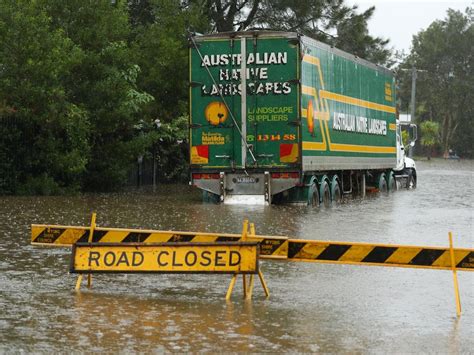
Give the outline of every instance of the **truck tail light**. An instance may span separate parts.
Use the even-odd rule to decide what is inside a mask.
[[[297,172],[275,172],[270,174],[273,179],[287,179],[289,178],[294,179],[298,179],[299,177],[299,173]]]
[[[212,174],[204,173],[193,173],[192,176],[193,180],[208,179],[219,179],[220,177],[221,176],[217,173],[210,173]]]

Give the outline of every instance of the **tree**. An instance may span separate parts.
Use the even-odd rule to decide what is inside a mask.
[[[421,144],[428,148],[428,160],[430,160],[432,155],[433,147],[438,143],[439,139],[439,125],[437,122],[429,121],[425,121],[420,124],[421,132]]]
[[[153,100],[152,96],[137,87],[138,76],[141,70],[134,60],[134,56],[129,44],[131,32],[128,10],[125,4],[118,3],[115,7],[107,0],[88,2],[87,7],[80,1],[42,0],[44,7],[52,20],[52,24],[56,29],[65,33],[75,45],[81,49],[84,54],[75,64],[64,83],[73,102],[84,109],[88,114],[90,125],[89,133],[91,145],[91,149],[87,165],[87,173],[83,178],[84,187],[89,190],[109,190],[118,188],[126,182],[131,165],[135,162],[141,148],[139,135],[134,127],[140,120],[142,107]]]
[[[128,0],[127,2],[130,21],[133,28],[141,26],[145,26],[151,24],[155,22],[155,15],[153,7],[150,0]]]
[[[146,105],[141,118],[143,121],[141,134],[142,142],[142,155],[147,156],[152,151],[157,151],[159,156],[158,164],[159,178],[165,181],[187,178],[187,148],[185,143],[188,135],[188,128],[184,119],[188,111],[188,94],[189,90],[188,77],[188,28],[206,30],[208,25],[207,19],[201,17],[199,12],[193,6],[182,7],[179,2],[172,0],[154,0],[149,2],[149,12],[153,14],[154,19],[153,23],[146,23],[135,28],[134,40],[131,46],[134,59],[141,68],[137,83],[140,90],[151,94],[156,99]],[[154,123],[158,119],[162,125],[157,129]]]
[[[343,0],[242,0],[189,0],[188,4],[198,4],[203,14],[211,20],[212,30],[217,32],[238,31],[254,28],[290,31],[296,31],[310,36],[361,57],[380,64],[386,63],[391,53],[386,47],[388,40],[370,36],[368,32],[367,22],[372,16],[376,8],[372,7],[359,14],[356,6],[347,6]]]
[[[453,148],[464,156],[473,157],[474,128],[472,124],[474,95],[474,51],[472,43],[474,43],[473,8],[467,8],[464,14],[458,11],[448,10],[446,19],[435,21],[426,29],[414,36],[412,43],[413,47],[411,52],[402,65],[401,68],[409,68],[413,66],[424,71],[418,74],[416,95],[417,103],[417,110],[416,115],[419,121],[431,120],[439,123],[441,138],[441,143],[444,153]],[[411,89],[411,77],[401,73],[401,93],[402,101],[408,102]]]
[[[86,111],[80,106],[71,101],[63,81],[83,55],[82,51],[58,29],[52,27],[47,13],[36,2],[8,0],[0,2],[0,89],[0,133],[3,137],[0,141],[0,193],[57,193],[64,189],[75,190],[80,188],[82,175],[85,171],[89,153],[89,119]]]

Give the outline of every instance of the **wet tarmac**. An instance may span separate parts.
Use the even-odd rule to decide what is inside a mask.
[[[474,163],[463,161],[418,162],[418,188],[413,191],[400,191],[392,195],[357,199],[346,199],[342,205],[317,212],[307,206],[232,206],[203,204],[197,191],[182,185],[161,186],[157,191],[145,190],[114,194],[85,195],[70,197],[0,197],[0,352],[168,352],[209,351],[250,352],[393,353],[472,353],[474,348],[474,272],[458,272],[463,310],[462,318],[456,319],[452,273],[447,271],[361,266],[262,261],[261,265],[272,296],[266,300],[260,285],[256,284],[253,301],[243,301],[241,283],[237,284],[231,303],[224,300],[230,275],[98,275],[93,278],[93,289],[82,288],[80,294],[74,291],[76,276],[68,273],[70,254],[69,249],[34,247],[30,245],[30,223],[88,225],[92,211],[97,211],[97,225],[115,227],[239,233],[246,217],[255,223],[258,234],[281,235],[307,239],[437,246],[448,246],[448,231],[453,231],[455,246],[473,248]]]

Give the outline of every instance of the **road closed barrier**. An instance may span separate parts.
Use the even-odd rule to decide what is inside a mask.
[[[453,248],[452,233],[449,233],[449,248],[438,247],[308,240],[295,239],[279,236],[261,236],[256,234],[254,225],[245,220],[242,234],[225,234],[127,229],[96,227],[94,213],[90,227],[47,225],[32,225],[31,241],[32,245],[61,246],[73,246],[71,265],[71,272],[80,274],[76,284],[76,289],[80,288],[83,274],[88,274],[88,285],[91,286],[91,273],[136,272],[174,273],[178,272],[219,273],[229,273],[234,275],[225,298],[230,299],[238,274],[242,274],[244,294],[245,298],[250,298],[252,293],[254,274],[258,274],[267,298],[269,294],[262,272],[258,267],[258,259],[304,262],[327,263],[449,270],[453,272],[457,314],[461,315],[461,308],[456,271],[474,271],[474,248]],[[246,274],[250,274],[249,284],[246,280]]]
[[[380,266],[416,268],[450,270],[452,269],[451,251],[449,247],[436,247],[401,245],[389,244],[377,244],[323,241],[288,239],[289,247],[288,259],[292,261],[325,263],[348,264]],[[474,249],[455,248],[453,251],[454,264],[457,269],[461,271],[474,271]]]
[[[181,242],[204,243],[214,243],[237,242],[242,241],[242,234],[236,234],[191,232],[169,231],[135,229],[111,228],[96,227],[91,231],[91,227],[33,224],[31,227],[31,245],[57,246],[60,247],[71,246],[77,243],[91,242],[100,243],[172,243]],[[261,236],[253,235],[248,237],[249,241],[258,242],[261,257],[271,259],[286,258],[288,253],[288,237],[270,236]]]
[[[226,242],[228,243],[190,243],[144,244],[132,243],[128,244],[106,243],[78,243],[73,246],[70,269],[70,273],[112,273],[116,272],[125,273],[225,273],[229,274],[242,273],[258,273],[258,244],[254,242],[238,243]]]
[[[76,284],[76,290],[80,290],[83,274],[87,273],[88,279],[88,288],[92,286],[92,273],[222,273],[233,274],[225,299],[230,299],[238,275],[242,273],[243,279],[244,297],[248,299],[252,296],[254,280],[254,274],[258,274],[262,286],[267,297],[270,295],[262,273],[259,269],[258,264],[260,245],[256,241],[251,242],[247,241],[248,229],[248,221],[244,221],[244,228],[239,242],[235,242],[205,243],[176,242],[162,243],[91,243],[96,227],[96,214],[93,212],[91,224],[88,230],[88,243],[73,243],[70,272],[79,274]],[[67,233],[67,228],[60,233],[52,232],[46,228],[45,232],[55,235]],[[246,274],[250,274],[249,284],[247,283]],[[250,228],[255,236],[253,223]],[[32,240],[36,237],[33,233]]]
[[[259,257],[263,259],[282,259],[291,261],[349,264],[436,269],[451,270],[450,248],[369,243],[327,241],[294,239],[282,236],[270,236],[256,235],[251,233],[246,236],[247,240],[258,243],[259,247]],[[98,243],[175,243],[179,242],[210,243],[242,242],[244,238],[239,234],[168,231],[95,227],[92,232],[89,227],[32,224],[31,229],[31,244],[49,246],[71,246],[77,243],[91,242]],[[474,250],[465,248],[453,248],[456,269],[466,271],[474,271]]]

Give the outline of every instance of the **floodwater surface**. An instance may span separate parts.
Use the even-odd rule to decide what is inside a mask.
[[[73,291],[77,276],[69,273],[70,249],[30,246],[30,225],[34,223],[73,225],[89,225],[91,211],[96,211],[98,226],[229,233],[240,233],[245,218],[256,224],[257,234],[278,235],[307,239],[435,246],[448,246],[448,231],[453,231],[455,247],[474,248],[473,225],[473,161],[433,161],[418,163],[418,189],[363,199],[346,199],[342,205],[318,211],[305,206],[235,206],[203,204],[197,190],[181,185],[162,186],[154,192],[147,190],[113,194],[99,194],[68,197],[0,197],[0,352],[62,352],[66,351],[109,352],[177,352],[198,351],[362,353],[471,353],[474,348],[474,272],[458,272],[463,313],[460,319],[456,318],[452,273],[447,271],[382,267],[264,261],[260,264],[272,295],[266,299],[260,285],[256,283],[252,302],[243,300],[241,282],[237,283],[231,302],[224,299],[231,276],[227,275],[165,275],[119,274],[94,276],[92,289],[82,288],[80,292]]]

